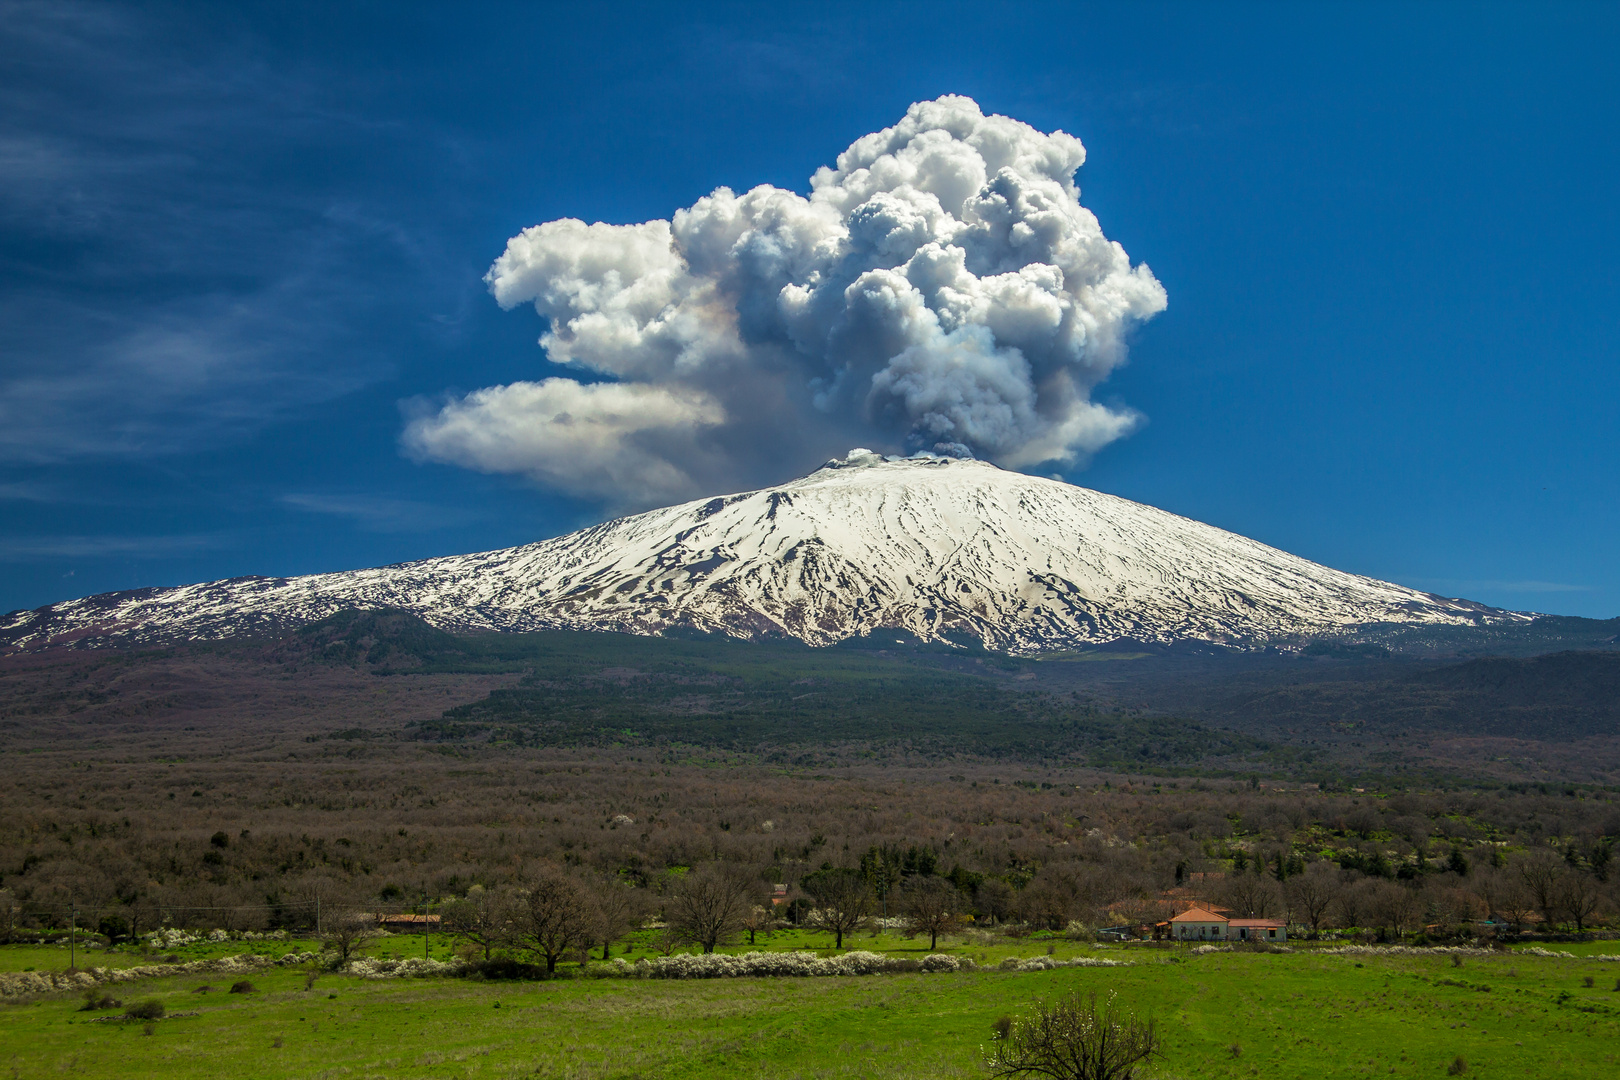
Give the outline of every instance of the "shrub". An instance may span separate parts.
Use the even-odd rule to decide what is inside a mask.
[[[405,959],[363,958],[350,962],[344,970],[349,974],[370,979],[422,976],[460,976],[469,970],[468,965],[460,960],[445,962],[417,957]]]
[[[885,973],[916,972],[938,973],[971,970],[975,966],[971,960],[943,954],[931,954],[921,959],[898,958],[857,949],[837,956],[821,957],[812,952],[756,952],[741,954],[686,954],[642,960],[633,964],[617,959],[596,969],[597,976],[631,976],[644,978],[689,979],[743,977],[822,977],[861,976]],[[1045,967],[1072,966],[1066,962],[1036,958]]]
[[[1589,975],[1584,977],[1583,982],[1584,987],[1591,988],[1595,986],[1595,978]]]
[[[85,991],[85,1002],[81,1007],[80,1011],[95,1011],[116,1008],[123,1003],[95,987],[91,987]]]
[[[213,992],[215,988],[213,986],[205,984],[194,988],[193,993],[208,993]]]
[[[1038,956],[1027,958],[1007,957],[997,966],[1004,971],[1040,971],[1074,967],[1107,967],[1128,966],[1128,962],[1089,957],[1077,957],[1063,960],[1053,957]]]
[[[254,985],[249,980],[241,980],[234,983],[228,992],[235,994],[243,994],[256,992]]]
[[[150,999],[138,1003],[132,1004],[126,1008],[124,1014],[127,1019],[148,1021],[162,1018],[166,1011],[163,1002],[157,999]]]
[[[474,963],[471,968],[475,976],[495,980],[527,980],[544,978],[546,969],[541,965],[525,962],[509,957],[495,957],[488,960]]]
[[[98,932],[107,939],[109,944],[117,944],[130,936],[130,930],[128,921],[120,916],[110,915],[101,919],[98,925]]]
[[[1447,1074],[1451,1076],[1456,1076],[1466,1074],[1469,1067],[1465,1058],[1459,1055],[1452,1062],[1447,1070]]]
[[[1036,1075],[1058,1080],[1132,1080],[1139,1066],[1162,1053],[1155,1023],[1116,1009],[1111,997],[1100,1002],[1096,994],[1072,994],[1051,1003],[1036,1000],[1029,1015],[1016,1018],[1003,1035],[998,1031],[986,1063],[996,1077]]]

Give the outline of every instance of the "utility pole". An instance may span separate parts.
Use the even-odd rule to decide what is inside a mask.
[[[321,935],[321,902],[318,892],[316,898],[316,935],[318,939]]]
[[[70,970],[76,968],[76,917],[77,913],[76,908],[71,910],[70,917]]]

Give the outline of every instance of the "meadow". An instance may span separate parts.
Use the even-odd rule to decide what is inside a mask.
[[[253,975],[253,993],[228,993],[230,978],[166,977],[111,987],[125,1002],[161,999],[168,1015],[151,1023],[123,1020],[120,1011],[84,1012],[79,994],[52,995],[0,1003],[0,1066],[12,1077],[422,1077],[569,1077],[961,1078],[988,1075],[978,1059],[996,1018],[1073,989],[1098,990],[1161,1025],[1167,1053],[1150,1074],[1160,1078],[1431,1076],[1594,1077],[1620,1068],[1620,964],[1587,956],[1545,957],[1509,952],[1454,961],[1450,953],[1333,955],[1304,946],[1291,953],[1217,952],[1028,940],[993,946],[957,943],[950,951],[992,963],[1006,955],[1097,956],[1131,961],[1128,967],[825,978],[676,981],[566,976],[543,982],[434,978],[372,980],[286,967]],[[403,936],[372,943],[373,956],[421,956],[422,939]],[[862,934],[859,948],[919,955],[918,941]],[[819,936],[788,931],[760,944],[773,949],[827,945]],[[13,971],[19,958],[43,961],[56,947],[12,946],[0,951]],[[181,959],[220,955],[219,946],[191,946]],[[636,941],[629,955],[646,955],[646,942]]]

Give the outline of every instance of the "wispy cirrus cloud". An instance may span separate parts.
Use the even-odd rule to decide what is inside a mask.
[[[227,443],[389,376],[394,364],[367,325],[388,324],[382,313],[410,305],[434,259],[424,238],[390,224],[387,213],[333,187],[321,169],[299,169],[298,162],[422,137],[346,114],[329,81],[279,68],[226,31],[176,36],[158,15],[134,7],[72,2],[0,4],[0,224],[0,462],[49,464],[95,457],[148,457]]]
[[[347,519],[366,529],[379,532],[424,532],[461,525],[474,518],[464,510],[452,510],[419,501],[374,496],[362,493],[289,493],[281,496],[278,501],[284,505],[305,512]]]
[[[130,558],[168,558],[187,555],[225,546],[226,537],[206,534],[183,534],[177,535],[116,536],[110,535],[69,535],[0,537],[0,561],[29,562],[68,558],[95,558],[112,556]]]
[[[66,497],[60,489],[50,484],[28,481],[16,481],[12,482],[0,482],[0,501],[40,503],[54,503],[66,501]]]

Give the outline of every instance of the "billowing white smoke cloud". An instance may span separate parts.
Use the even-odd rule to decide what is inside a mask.
[[[1086,157],[1079,139],[982,112],[970,98],[950,96],[912,106],[900,124],[862,138],[812,178],[810,197],[764,185],[739,196],[723,187],[666,220],[619,226],[562,219],[530,228],[512,240],[485,278],[502,308],[530,302],[550,324],[540,341],[550,359],[609,382],[558,379],[485,388],[410,422],[403,438],[409,453],[489,471],[527,474],[550,486],[624,506],[654,504],[738,484],[776,480],[852,445],[971,453],[1010,467],[1072,462],[1130,431],[1137,418],[1089,400],[1090,390],[1124,360],[1128,328],[1166,307],[1165,291],[1144,264],[1135,267],[1080,203],[1073,176]]]

